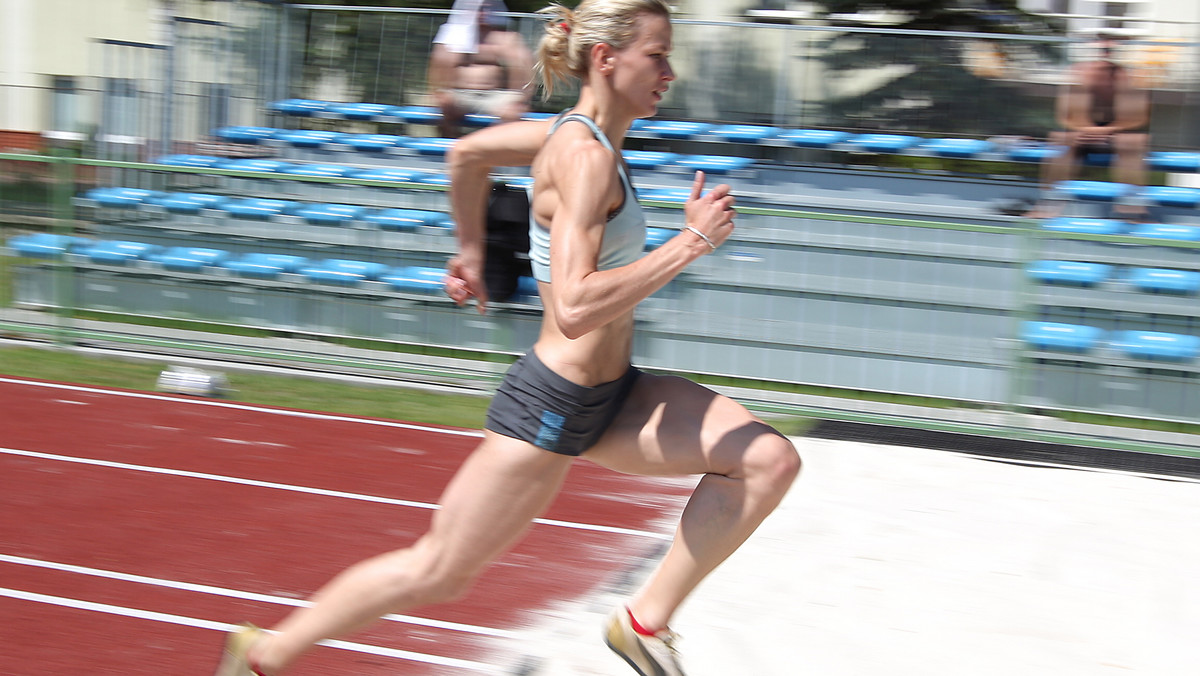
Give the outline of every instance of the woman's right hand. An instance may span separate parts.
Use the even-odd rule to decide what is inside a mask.
[[[488,299],[483,276],[483,268],[482,261],[472,262],[461,254],[450,259],[447,266],[447,271],[444,281],[444,288],[448,296],[459,306],[463,306],[473,297],[476,301],[479,314],[485,314]]]
[[[692,235],[704,249],[706,254],[709,250],[709,241],[714,248],[720,246],[731,234],[734,227],[733,222],[737,211],[733,208],[736,199],[730,194],[731,187],[726,184],[719,184],[704,195],[705,175],[703,171],[697,171],[693,182],[691,194],[685,206],[685,225],[694,228],[708,238],[708,242],[702,241],[700,237]]]

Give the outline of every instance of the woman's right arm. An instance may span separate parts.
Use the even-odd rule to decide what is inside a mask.
[[[457,304],[463,305],[472,297],[476,298],[480,314],[486,311],[487,294],[483,279],[487,203],[491,188],[490,172],[497,166],[528,166],[545,142],[551,121],[516,121],[487,128],[458,139],[447,155],[451,182],[450,201],[456,228],[458,254],[449,262],[447,270],[446,291]]]

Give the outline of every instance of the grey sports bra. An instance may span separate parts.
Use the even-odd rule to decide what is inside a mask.
[[[623,203],[607,220],[598,259],[597,269],[604,270],[627,265],[639,259],[645,247],[646,231],[645,218],[620,156],[593,120],[581,114],[572,113],[560,117],[547,133],[552,134],[565,122],[576,121],[587,125],[605,148],[617,155],[619,175],[625,192]],[[529,231],[530,241],[530,256],[534,278],[542,282],[551,282],[550,265],[550,230],[536,220],[531,206]],[[532,206],[532,187],[530,187],[530,202]]]

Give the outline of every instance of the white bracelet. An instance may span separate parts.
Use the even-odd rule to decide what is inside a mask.
[[[713,243],[709,237],[691,225],[684,225],[682,229],[692,232],[703,240],[709,247],[712,252],[715,252],[717,248]]]

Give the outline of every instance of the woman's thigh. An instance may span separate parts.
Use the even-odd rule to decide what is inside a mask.
[[[684,378],[641,374],[617,417],[598,443],[581,456],[590,461],[621,472],[644,475],[681,475],[711,473],[739,477],[746,462],[746,454],[756,440],[764,435],[781,436],[774,429],[764,423],[735,401]]]
[[[521,441],[486,431],[484,440],[459,469],[444,491],[425,544],[435,546],[438,562],[460,574],[471,575],[508,549],[528,527],[549,505],[559,490],[572,464],[572,457],[555,454]]]

